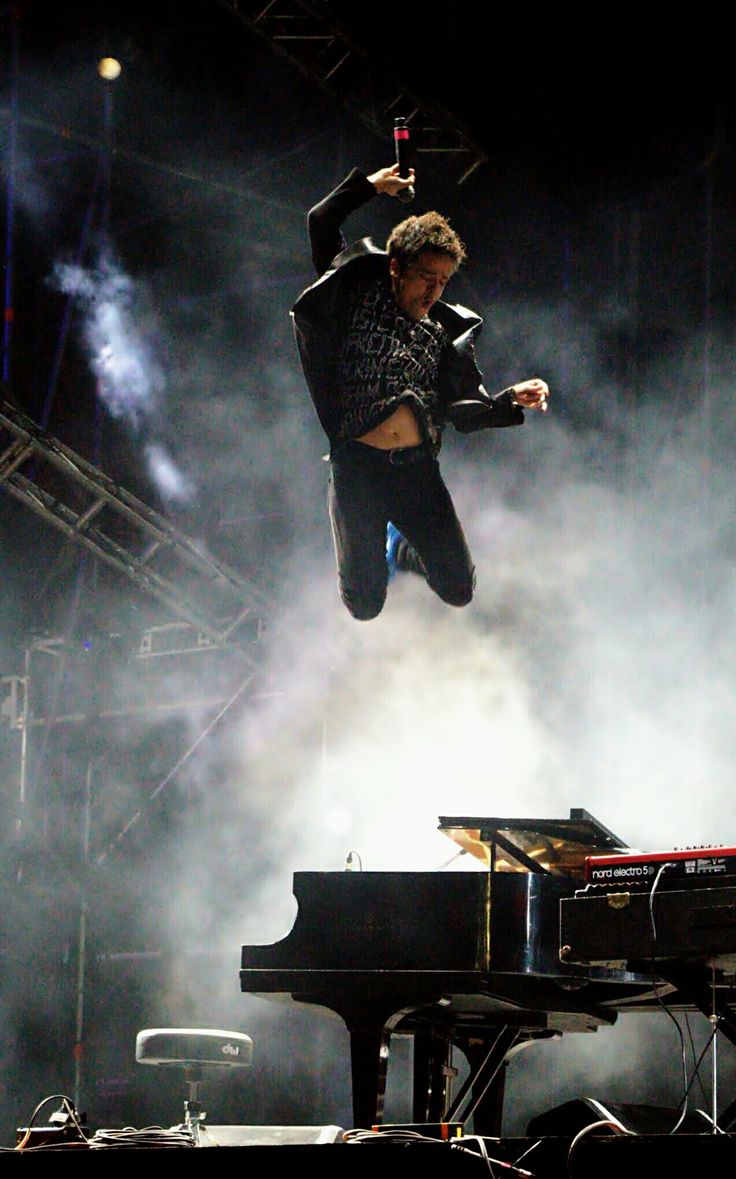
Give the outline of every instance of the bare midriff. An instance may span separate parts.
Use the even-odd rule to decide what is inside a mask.
[[[401,404],[391,416],[374,428],[358,438],[359,442],[381,449],[386,450],[420,445],[422,441],[417,420],[411,408],[405,404]]]

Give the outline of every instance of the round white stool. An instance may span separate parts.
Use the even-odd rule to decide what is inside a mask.
[[[185,1127],[191,1134],[196,1145],[200,1145],[202,1124],[207,1116],[198,1099],[198,1091],[204,1069],[237,1068],[249,1067],[252,1063],[253,1045],[251,1038],[243,1033],[217,1029],[173,1028],[150,1028],[141,1030],[136,1036],[136,1062],[147,1065],[182,1068],[188,1085],[188,1095],[185,1101]]]

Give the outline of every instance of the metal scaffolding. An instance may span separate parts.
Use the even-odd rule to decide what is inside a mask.
[[[267,43],[272,49],[358,117],[376,135],[385,140],[395,117],[404,118],[411,129],[413,152],[441,158],[444,168],[451,171],[460,186],[489,156],[474,140],[469,130],[450,112],[436,103],[420,97],[390,74],[356,44],[341,25],[321,10],[319,5],[306,0],[219,0],[231,13]]]
[[[29,911],[44,913],[44,936],[61,936],[55,898],[63,897],[65,947],[58,977],[68,977],[56,1018],[59,1052],[69,1049],[75,1105],[80,1106],[85,1082],[90,922],[100,920],[98,893],[116,897],[124,885],[115,885],[122,861],[136,855],[134,849],[151,823],[159,822],[165,794],[176,788],[212,733],[238,715],[238,705],[258,699],[257,672],[243,668],[241,651],[215,646],[187,623],[177,622],[143,630],[135,647],[121,650],[118,635],[100,637],[90,650],[64,636],[34,637],[26,648],[22,673],[0,677],[0,779],[17,780],[15,801],[6,790],[7,823],[0,861],[12,921],[22,921]],[[158,755],[151,766],[142,767],[137,746],[153,733]],[[169,730],[170,721],[186,716],[188,724]]]
[[[176,616],[193,626],[216,646],[237,647],[246,654],[254,639],[261,637],[268,605],[253,586],[223,562],[213,558],[172,524],[63,443],[45,431],[5,400],[0,407],[0,438],[4,429],[12,437],[0,455],[0,484],[21,503],[146,592],[165,604]],[[49,467],[58,475],[50,480]]]

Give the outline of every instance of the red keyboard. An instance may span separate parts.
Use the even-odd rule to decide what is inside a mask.
[[[736,848],[721,846],[717,847],[650,852],[597,855],[590,855],[585,858],[584,877],[588,883],[618,885],[646,884],[651,886],[660,872],[660,883],[677,881],[679,886],[736,876]]]

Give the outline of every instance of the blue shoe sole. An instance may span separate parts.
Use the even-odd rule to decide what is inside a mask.
[[[402,535],[390,521],[387,526],[386,556],[389,572],[389,581],[398,572],[397,557],[397,551],[399,543],[403,538]]]

